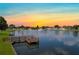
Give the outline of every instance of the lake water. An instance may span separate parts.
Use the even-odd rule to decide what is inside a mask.
[[[17,54],[22,55],[63,55],[61,54],[70,55],[75,55],[79,54],[79,32],[73,31],[66,31],[62,30],[64,31],[54,30],[25,30],[21,31],[17,31],[15,32],[15,36],[19,36],[23,35],[27,36],[25,35],[37,36],[39,39],[39,44],[30,45],[26,43],[15,43],[13,46]]]

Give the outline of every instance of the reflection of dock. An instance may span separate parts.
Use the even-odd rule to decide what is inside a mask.
[[[31,49],[35,48],[39,48],[39,43],[29,44],[26,43],[26,44],[28,48],[33,48]]]
[[[10,40],[12,44],[18,43],[27,42],[29,44],[34,44],[39,42],[37,41],[39,41],[37,37],[33,36],[10,36]]]

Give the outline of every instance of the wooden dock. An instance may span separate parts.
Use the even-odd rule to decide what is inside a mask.
[[[11,36],[9,37],[12,44],[25,42],[29,44],[34,44],[39,42],[39,39],[37,37],[33,36]]]

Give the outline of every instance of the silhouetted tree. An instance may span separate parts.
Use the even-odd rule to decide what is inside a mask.
[[[79,25],[74,25],[73,28],[74,29],[78,30],[79,26]]]
[[[39,29],[39,26],[37,24],[36,29]]]
[[[64,29],[67,29],[67,26],[63,26]]]
[[[70,30],[72,30],[72,26],[63,26],[63,28]]]
[[[13,24],[12,24],[8,26],[10,27],[8,28],[14,29],[12,28],[16,28],[17,27]]]
[[[30,29],[31,27],[30,26],[26,26],[25,29]]]
[[[7,21],[3,18],[5,17],[0,16],[0,30],[6,30],[8,27]]]
[[[20,28],[24,28],[26,27],[22,25],[20,26],[18,27]]]
[[[56,25],[53,27],[59,29],[61,27],[58,25]]]
[[[43,29],[50,28],[48,26],[44,26],[40,27]]]

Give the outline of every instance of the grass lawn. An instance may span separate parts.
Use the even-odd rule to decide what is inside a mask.
[[[10,31],[6,30],[7,31],[0,31],[0,55],[13,55],[14,53],[12,46],[9,40],[10,39],[6,39],[9,35]]]

